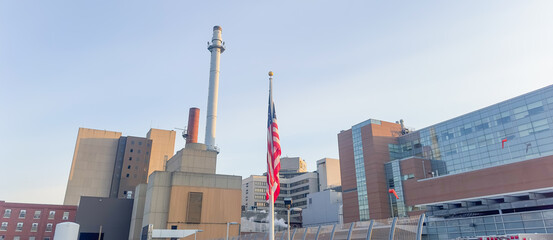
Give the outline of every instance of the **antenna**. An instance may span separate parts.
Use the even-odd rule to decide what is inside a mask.
[[[186,126],[185,128],[173,128],[181,131],[182,131],[182,137],[186,140],[188,136],[187,130]]]

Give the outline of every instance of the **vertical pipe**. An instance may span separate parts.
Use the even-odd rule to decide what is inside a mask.
[[[200,112],[199,108],[190,108],[189,111],[188,123],[187,132],[186,143],[197,143],[198,135],[199,118]]]
[[[395,217],[394,216],[393,221],[390,227],[389,238],[389,240],[393,240],[394,238],[395,230],[397,219],[397,217]]]
[[[294,239],[295,234],[297,230],[297,228],[295,228],[292,234],[291,239]]]
[[[350,240],[351,238],[351,236],[353,229],[355,223],[351,223],[348,233],[347,238],[346,240]]]
[[[222,38],[222,28],[219,26],[213,26],[213,35],[211,45],[208,46],[208,49],[211,53],[211,58],[210,73],[209,82],[208,103],[206,125],[206,132],[205,143],[207,146],[208,150],[216,151],[215,142],[216,125],[217,111],[218,93],[220,58],[220,54],[226,49],[223,45]]]
[[[424,223],[425,215],[423,212],[420,217],[418,223],[417,233],[416,240],[421,240],[422,238],[423,225]]]
[[[302,240],[305,240],[306,238],[306,237],[309,227],[306,227],[305,230]]]
[[[319,226],[316,234],[315,240],[318,240],[319,234],[320,234],[321,226]]]
[[[330,240],[334,240],[334,236],[336,228],[336,225],[338,224],[334,224],[331,234]]]
[[[370,240],[372,237],[372,232],[374,224],[374,220],[370,220],[369,229],[368,227],[367,238],[365,239]]]

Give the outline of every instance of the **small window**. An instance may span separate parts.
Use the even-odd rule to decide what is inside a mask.
[[[54,219],[55,217],[55,211],[51,211],[50,210],[48,219]]]
[[[17,222],[16,228],[16,232],[21,232],[23,228],[23,222],[19,222],[18,224]]]
[[[129,178],[130,174],[126,174],[126,177]]]
[[[0,227],[0,231],[7,231],[8,223],[9,222],[2,222],[1,226]]]
[[[137,153],[139,153],[140,155],[141,151],[140,148],[139,150],[138,148]]]
[[[128,165],[127,169],[131,169],[131,165]]]
[[[69,212],[64,212],[63,215],[62,220],[68,220],[69,218]]]
[[[20,210],[19,218],[25,218],[26,216],[26,210]]]
[[[51,240],[51,238],[49,237],[44,237],[43,240]]]
[[[31,232],[37,232],[38,228],[38,223],[32,223]]]
[[[134,141],[131,141],[131,144],[134,145]]]
[[[133,152],[133,149],[130,149],[130,152]]]
[[[132,161],[132,157],[129,157],[129,161]]]
[[[20,240],[20,236],[14,236],[14,238],[12,239],[16,240]]]
[[[33,236],[29,237],[29,240],[35,240],[37,239]]]
[[[127,191],[124,191],[123,194],[126,195],[127,193]]]
[[[139,140],[138,145],[142,145],[142,142],[140,141]]]
[[[53,224],[52,223],[48,223],[46,227],[46,230],[44,231],[48,232],[52,232],[52,228]]]
[[[5,209],[4,216],[2,217],[6,218],[10,218],[11,216],[11,209]]]
[[[41,211],[35,211],[34,215],[34,219],[39,219],[41,214]]]

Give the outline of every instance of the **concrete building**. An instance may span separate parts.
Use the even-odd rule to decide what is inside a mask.
[[[133,191],[137,184],[147,182],[148,173],[158,170],[163,170],[168,156],[172,156],[174,150],[175,131],[152,129],[147,133],[147,138],[133,137],[122,137],[120,132],[80,128],[78,134],[64,201],[64,205],[78,205],[81,196],[110,197],[124,198],[128,196],[133,197]]]
[[[276,218],[287,219],[287,211],[284,204],[284,198],[292,198],[292,207],[307,208],[307,195],[310,193],[314,193],[319,191],[318,185],[318,176],[316,172],[305,172],[303,173],[280,174],[280,182],[281,184],[280,193],[275,203]],[[242,181],[242,205],[245,211],[254,209],[260,211],[269,211],[269,204],[265,201],[266,181],[266,176],[252,175]],[[297,226],[301,226],[301,213],[295,211],[291,216],[291,223]]]
[[[198,239],[212,239],[226,236],[226,222],[239,222],[240,216],[241,177],[215,174],[215,165],[217,153],[207,149],[206,145],[192,142],[186,144],[185,148],[181,150],[167,162],[168,171],[157,171],[152,174],[148,183],[137,186],[129,239],[140,239],[140,234],[143,227],[153,223],[155,229],[201,229],[205,231],[197,234]],[[231,226],[231,235],[238,236],[238,226]]]
[[[548,209],[553,208],[553,138],[553,85],[543,88],[449,120],[415,131],[409,131],[400,124],[371,119],[355,125],[351,129],[339,132],[338,136],[344,207],[344,222],[420,214],[425,211],[430,217],[425,231],[430,239],[449,239],[464,236],[529,232],[549,232],[553,226]],[[395,189],[399,198],[397,200],[388,193],[388,189]]]
[[[101,233],[103,240],[115,240],[128,239],[133,203],[132,199],[109,198],[89,197],[82,197],[77,211],[76,222],[80,225],[79,232],[79,240],[98,240]]]
[[[303,227],[326,225],[339,224],[343,223],[342,214],[342,193],[330,190],[315,193],[311,193],[307,195],[308,203],[307,208],[302,211],[302,215]]]
[[[301,157],[282,157],[280,160],[281,167],[280,171],[284,173],[285,172],[296,172],[300,173],[307,172],[307,166],[305,160],[301,159]]]
[[[55,226],[59,223],[64,222],[74,222],[76,217],[77,206],[52,205],[42,204],[13,203],[0,201],[0,239],[4,240],[52,240],[56,230]]]
[[[341,182],[340,167],[340,163],[338,159],[327,158],[323,158],[316,162],[317,166],[317,170],[319,178],[319,187],[320,191],[324,191],[328,189],[334,189],[339,188],[341,191]]]

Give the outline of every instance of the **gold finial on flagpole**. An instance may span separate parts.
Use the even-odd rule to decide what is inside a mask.
[[[271,71],[270,70],[268,74],[271,78],[273,76],[273,72]]]

